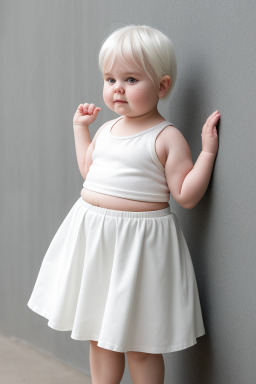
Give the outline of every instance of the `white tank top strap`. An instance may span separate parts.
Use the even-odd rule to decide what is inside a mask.
[[[107,123],[105,125],[99,134],[96,141],[96,144],[99,139],[101,140],[105,140],[105,135],[109,136],[110,135],[112,136],[111,130],[114,125],[115,125],[117,121],[121,119],[123,117],[119,117],[115,119],[110,121]]]
[[[123,119],[123,116],[119,116],[119,117],[110,121],[109,120],[108,128],[110,131],[111,129],[119,120]]]
[[[103,132],[110,132],[112,128],[118,121],[119,119],[120,121],[121,117],[118,117],[118,118],[111,120],[107,123],[106,124],[103,128],[100,134]]]
[[[160,133],[168,126],[174,126],[173,124],[167,121],[163,121],[158,127],[151,132],[151,152],[152,158],[155,164],[160,170],[164,170],[164,167],[160,161],[157,155],[156,150],[156,145],[155,147],[156,140]]]

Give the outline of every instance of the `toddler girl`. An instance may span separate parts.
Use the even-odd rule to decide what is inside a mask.
[[[205,194],[211,175],[218,148],[218,137],[216,127],[220,115],[217,110],[209,116],[202,130],[202,150],[194,166],[189,147],[183,135],[157,111],[159,99],[167,97],[174,86],[177,72],[175,55],[171,41],[158,30],[145,26],[129,26],[116,30],[104,43],[100,52],[99,59],[104,78],[103,97],[106,105],[120,116],[103,125],[91,140],[88,126],[97,118],[100,108],[88,103],[80,104],[74,116],[74,135],[78,165],[84,181],[81,197],[76,201],[55,235],[47,251],[28,305],[35,312],[47,318],[49,326],[60,331],[71,331],[71,338],[79,340],[90,340],[90,367],[93,384],[114,384],[120,382],[124,372],[126,352],[131,377],[134,384],[159,384],[164,382],[164,362],[162,354],[185,349],[195,344],[197,338],[205,333],[196,281],[189,251],[176,216],[171,210],[169,204],[170,194],[184,208],[193,208]]]

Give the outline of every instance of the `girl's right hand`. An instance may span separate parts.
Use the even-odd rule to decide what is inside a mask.
[[[73,125],[81,125],[88,126],[93,122],[95,121],[101,108],[99,107],[95,107],[95,105],[86,103],[84,104],[80,104],[77,109],[74,116],[73,121]]]

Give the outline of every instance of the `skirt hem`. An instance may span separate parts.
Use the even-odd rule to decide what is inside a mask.
[[[58,323],[53,322],[49,320],[49,315],[42,311],[36,306],[31,305],[33,304],[28,304],[28,307],[36,313],[48,320],[48,326],[53,329],[59,331],[67,331],[71,332],[71,339],[79,341],[91,341],[89,340],[97,341],[99,347],[113,351],[125,353],[126,352],[133,351],[149,353],[156,354],[169,353],[183,350],[193,346],[197,343],[197,338],[201,337],[206,334],[204,329],[199,330],[196,336],[189,341],[181,344],[176,345],[172,345],[165,347],[154,347],[138,345],[128,345],[123,347],[119,345],[112,344],[100,339],[100,335],[91,334],[93,335],[85,334],[77,334],[72,332],[72,326],[64,324]]]

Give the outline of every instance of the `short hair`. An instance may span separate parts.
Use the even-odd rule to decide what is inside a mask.
[[[126,59],[127,57],[133,59],[135,65],[143,69],[155,85],[158,86],[160,80],[164,75],[169,75],[171,79],[171,85],[165,97],[167,97],[171,92],[173,90],[177,75],[177,63],[173,45],[170,39],[164,34],[158,30],[148,26],[140,25],[129,25],[116,30],[104,41],[99,53],[99,65],[102,72],[104,72],[104,68],[107,62],[112,67],[115,59],[119,59],[127,64]]]

